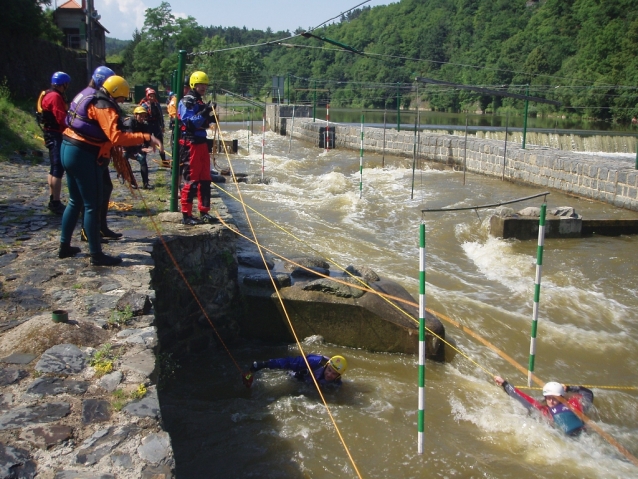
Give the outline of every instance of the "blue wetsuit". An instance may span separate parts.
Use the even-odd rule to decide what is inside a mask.
[[[266,362],[268,369],[280,369],[292,371],[294,373],[294,377],[301,381],[312,383],[312,379],[303,356],[298,356],[294,357],[287,357],[276,359],[271,359]],[[342,381],[340,377],[333,381],[327,382],[324,376],[326,367],[330,358],[326,356],[311,354],[306,356],[314,376],[320,385],[333,384],[340,385]]]

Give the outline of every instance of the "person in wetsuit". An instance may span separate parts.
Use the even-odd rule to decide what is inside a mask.
[[[339,355],[331,357],[321,355],[311,354],[306,356],[307,364],[303,356],[278,358],[265,361],[256,361],[251,365],[250,372],[244,376],[244,381],[249,388],[252,383],[253,374],[262,369],[281,369],[291,371],[297,380],[313,383],[312,375],[320,386],[330,384],[341,385],[341,375],[344,374],[348,366],[347,361],[344,357]]]
[[[591,390],[582,386],[565,386],[556,382],[547,382],[543,388],[544,404],[527,395],[511,385],[505,380],[499,376],[495,376],[494,381],[505,390],[507,394],[518,401],[529,410],[537,410],[556,427],[568,435],[575,436],[579,434],[584,430],[585,424],[573,411],[574,410],[580,413],[586,413],[593,403],[594,396]]]

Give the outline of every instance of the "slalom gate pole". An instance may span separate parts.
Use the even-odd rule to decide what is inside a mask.
[[[290,153],[291,149],[292,138],[293,134],[294,127],[295,111],[295,105],[293,105],[292,117],[292,121],[290,133],[289,145],[289,149],[288,153]]]
[[[531,331],[530,351],[528,371],[528,386],[532,386],[532,378],[534,370],[536,347],[536,342],[538,318],[540,293],[541,279],[543,256],[543,251],[545,232],[546,203],[543,203],[540,210],[538,243],[537,252],[537,260],[533,309],[533,315]]]
[[[524,117],[523,132],[522,145],[522,149],[526,149],[526,143],[527,125],[528,111],[529,101],[525,99],[524,108]],[[529,84],[527,84],[526,92],[526,96],[529,96]]]
[[[413,199],[414,188],[415,176],[416,156],[417,144],[417,116],[415,115],[414,131],[413,148],[413,157],[412,178],[411,195],[411,199]]]
[[[361,118],[361,132],[360,155],[360,174],[359,191],[360,195],[359,197],[361,200],[362,196],[362,177],[363,163],[364,141],[364,116],[362,113]]]
[[[264,179],[265,159],[265,130],[266,132],[265,123],[266,114],[264,110],[264,112],[262,118],[262,158],[261,179],[263,184]]]
[[[425,332],[425,280],[426,276],[425,267],[425,225],[422,221],[420,225],[420,248],[419,261],[420,265],[419,280],[419,351],[418,378],[418,454],[423,454],[424,420],[425,398],[425,359],[426,355]]]
[[[505,136],[504,149],[504,156],[502,174],[502,181],[504,181],[504,179],[506,164],[507,143],[508,134],[509,118],[509,113],[507,113],[506,122]]]
[[[326,128],[325,133],[324,148],[324,152],[327,153],[329,149],[329,140],[330,136],[329,131],[329,111],[330,107],[328,103],[326,106],[327,110],[326,111]]]
[[[468,124],[468,116],[466,115],[465,135],[464,150],[464,154],[463,175],[463,185],[467,184],[466,183],[466,174],[467,154],[467,144]]]
[[[180,129],[179,121],[175,121],[173,133],[172,158],[171,194],[170,203],[170,212],[178,212],[178,197],[179,183],[180,161],[179,147]],[[178,105],[183,96],[183,87],[182,87],[184,75],[186,59],[186,50],[180,50],[178,57],[177,82],[179,86],[175,91],[177,105]]]
[[[382,161],[382,168],[384,168],[385,158],[386,135],[386,117],[387,111],[384,110],[384,119],[383,136],[383,140]],[[638,145],[637,147],[637,153],[638,151]],[[637,159],[638,157],[638,152],[637,154]]]

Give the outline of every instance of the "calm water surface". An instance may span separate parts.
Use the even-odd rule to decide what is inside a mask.
[[[326,399],[362,477],[523,478],[638,477],[638,470],[595,433],[570,440],[530,415],[493,384],[490,375],[501,374],[517,385],[525,385],[526,377],[475,340],[446,323],[447,332],[471,361],[458,354],[449,364],[427,363],[425,455],[416,453],[417,357],[408,355],[372,353],[330,345],[308,344],[305,351],[346,355],[351,365],[341,390],[327,390]],[[464,186],[462,173],[423,164],[416,171],[414,200],[410,199],[412,172],[410,160],[386,157],[383,169],[380,156],[365,154],[362,192],[359,199],[359,157],[356,151],[336,150],[325,153],[311,145],[266,133],[265,175],[271,184],[241,185],[245,202],[308,244],[302,244],[253,213],[250,217],[261,243],[285,256],[318,255],[313,249],[343,265],[364,264],[403,285],[416,299],[418,292],[418,233],[422,204],[429,208],[486,204],[531,195],[539,190],[468,173]],[[357,476],[319,398],[311,387],[291,381],[283,372],[263,371],[250,390],[246,390],[225,351],[183,361],[178,380],[160,395],[164,419],[174,441],[178,478],[236,477],[325,478]],[[637,278],[638,236],[595,237],[583,239],[548,239],[545,243],[536,367],[540,379],[600,386],[637,386],[638,309]],[[528,359],[537,241],[502,240],[488,236],[489,210],[430,214],[424,216],[427,234],[427,306],[456,320],[481,335],[524,365]],[[638,391],[594,388],[596,407],[590,417],[634,454],[638,456]],[[634,213],[552,192],[547,207],[572,206],[586,218],[638,218]],[[261,171],[261,134],[251,137],[249,153],[246,149],[248,132],[245,128],[228,133],[228,138],[239,138],[242,151],[231,160],[236,171],[256,174]],[[232,354],[242,366],[254,360],[296,353],[296,346],[250,343],[233,346]],[[228,202],[242,232],[250,234],[238,204]],[[513,206],[540,206],[539,199]],[[237,188],[226,186],[234,195]]]

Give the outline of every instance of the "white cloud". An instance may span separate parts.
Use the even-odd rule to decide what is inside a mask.
[[[145,10],[148,8],[142,0],[95,0],[94,7],[102,16],[101,23],[110,32],[109,36],[121,39],[130,39],[132,31],[136,28],[141,30],[144,24]]]

